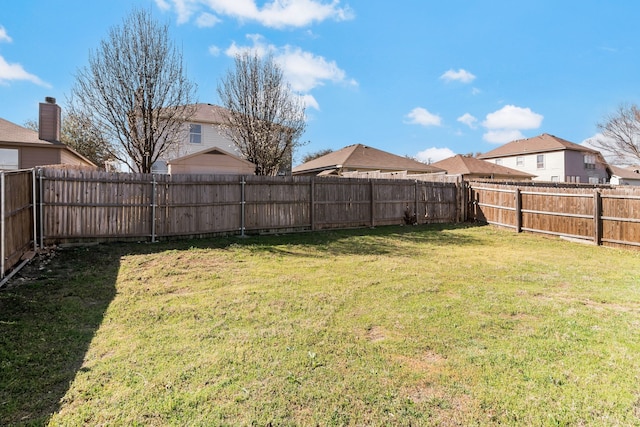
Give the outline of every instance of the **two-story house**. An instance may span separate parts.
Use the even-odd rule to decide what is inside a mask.
[[[539,181],[582,183],[598,184],[608,182],[607,164],[599,151],[576,144],[547,133],[534,137],[510,142],[484,154],[478,156],[479,159],[490,161],[496,164],[525,172],[536,176],[534,180]]]
[[[162,159],[155,162],[152,167],[152,173],[182,173],[239,174],[246,175],[255,173],[255,165],[241,158],[238,150],[234,143],[220,131],[220,127],[223,123],[225,109],[216,105],[205,103],[194,104],[194,114],[189,120],[185,122],[183,132],[184,138],[180,144],[173,149]]]

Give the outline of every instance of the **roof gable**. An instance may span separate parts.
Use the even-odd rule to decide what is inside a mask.
[[[230,153],[218,147],[212,147],[214,148],[209,148],[187,155],[177,158],[171,160],[166,163],[170,164],[179,163],[186,160],[196,157],[201,156],[212,155],[216,155],[227,156],[232,158],[236,161],[244,163],[251,166],[256,167],[253,163],[247,160]]]
[[[396,155],[380,150],[360,144],[354,144],[315,159],[301,165],[295,167],[292,171],[296,173],[307,171],[320,171],[330,169],[364,169],[403,170],[426,173],[435,172],[442,172],[442,170],[436,167],[422,163],[412,159]]]
[[[478,156],[479,159],[495,158],[549,152],[568,150],[593,153],[599,153],[598,151],[563,139],[549,134],[544,133],[535,137],[512,141],[486,153]]]

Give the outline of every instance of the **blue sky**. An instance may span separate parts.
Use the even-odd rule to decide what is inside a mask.
[[[30,0],[20,1],[0,0],[0,117],[18,124],[37,118],[37,104],[52,95],[64,107],[78,68],[86,65],[90,51],[136,6],[149,9],[158,21],[169,24],[171,37],[182,50],[188,75],[198,86],[198,102],[217,103],[217,81],[232,64],[233,53],[248,47],[273,54],[295,90],[307,101],[308,126],[303,140],[310,142],[297,153],[294,165],[306,153],[360,143],[397,154],[435,161],[455,153],[486,152],[509,140],[549,133],[579,144],[598,133],[596,125],[623,103],[640,103],[640,40],[637,20],[640,15],[640,2],[625,0],[568,2],[545,0],[521,2],[502,0],[397,1],[363,0]]]

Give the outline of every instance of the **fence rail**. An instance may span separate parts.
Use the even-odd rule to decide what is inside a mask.
[[[42,244],[99,240],[145,239],[153,241],[174,236],[198,236],[202,235],[260,233],[362,227],[402,223],[406,210],[415,215],[417,224],[463,221],[460,211],[461,189],[460,184],[403,180],[378,180],[338,178],[178,175],[122,174],[85,170],[44,168],[39,170],[38,181],[42,219],[40,238]]]
[[[557,188],[549,187],[532,189],[515,185],[506,185],[471,182],[469,186],[468,197],[469,209],[472,219],[514,229],[516,232],[525,231],[582,239],[600,245],[631,247],[640,247],[640,188],[605,187],[597,188]]]

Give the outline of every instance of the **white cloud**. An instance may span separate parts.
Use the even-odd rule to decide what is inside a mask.
[[[300,95],[300,98],[306,109],[312,108],[319,111],[321,110],[317,101],[313,96],[309,94],[304,94],[306,95]]]
[[[329,2],[317,0],[274,0],[258,6],[256,0],[156,0],[157,6],[164,10],[168,10],[172,4],[178,16],[178,23],[187,22],[194,13],[203,8],[207,11],[215,14],[228,16],[243,21],[250,20],[272,28],[301,27],[331,19],[336,21],[340,21],[352,19],[354,15],[352,10],[348,6],[340,7],[340,0],[333,0]]]
[[[543,116],[534,112],[529,108],[524,108],[511,105],[506,105],[501,109],[492,113],[487,114],[485,121],[481,125],[489,130],[483,135],[483,139],[488,142],[498,144],[505,143],[524,138],[521,130],[530,129],[535,129],[540,127],[543,119]]]
[[[201,28],[210,28],[223,21],[219,17],[210,13],[205,12],[200,14],[196,20],[196,25]]]
[[[483,122],[483,126],[489,129],[534,129],[540,127],[543,119],[542,115],[533,112],[531,109],[518,107],[512,105],[508,105],[497,111],[489,114],[488,114],[485,121]]]
[[[465,114],[457,118],[457,121],[462,123],[468,126],[469,128],[474,129],[477,127],[476,124],[478,120],[477,118],[472,115],[468,113],[465,113]]]
[[[442,121],[441,117],[437,115],[431,113],[427,110],[421,107],[415,107],[411,112],[407,114],[406,118],[409,120],[404,123],[412,124],[416,124],[424,126],[440,126]]]
[[[239,46],[234,42],[225,50],[225,54],[232,57],[240,53],[247,52],[255,53],[259,56],[272,55],[275,61],[281,68],[286,79],[291,85],[291,89],[306,97],[311,90],[328,82],[353,86],[357,86],[357,81],[347,78],[346,72],[339,67],[336,62],[303,50],[298,47],[289,46],[279,47],[266,43],[264,37],[258,34],[246,35],[252,42],[252,46]],[[319,110],[319,106],[315,98],[311,97],[306,105],[311,108]]]
[[[512,129],[504,129],[500,130],[492,130],[488,131],[483,135],[483,139],[489,143],[498,144],[502,144],[510,142],[515,140],[524,139],[524,135],[518,130]]]
[[[208,49],[209,54],[210,54],[213,56],[217,56],[219,55],[221,51],[220,48],[214,45],[210,45]]]
[[[456,154],[448,148],[440,148],[432,147],[425,150],[421,151],[416,155],[416,159],[422,162],[433,163],[453,156]]]
[[[455,81],[459,81],[463,83],[469,83],[475,80],[476,76],[469,72],[463,69],[460,69],[457,71],[450,69],[442,75],[440,78],[448,82]]]
[[[9,81],[18,80],[25,80],[44,87],[50,88],[52,86],[47,83],[43,81],[37,76],[27,72],[20,64],[14,63],[9,63],[0,55],[0,84],[5,84]]]
[[[12,42],[12,38],[7,34],[6,29],[2,26],[0,26],[0,42],[5,42],[10,43]]]

